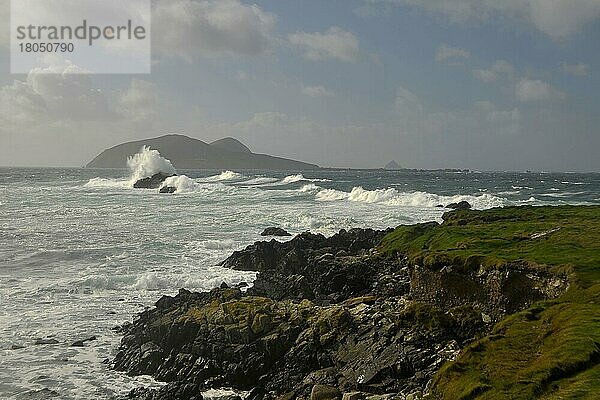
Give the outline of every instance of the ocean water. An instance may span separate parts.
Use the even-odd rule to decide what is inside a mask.
[[[295,234],[308,230],[330,235],[342,228],[363,227],[383,228],[441,219],[443,211],[435,205],[467,200],[477,209],[522,204],[600,204],[600,174],[584,174],[323,170],[298,173],[265,171],[179,171],[182,175],[168,182],[178,190],[174,195],[159,194],[157,190],[133,190],[130,177],[154,162],[139,158],[131,167],[133,171],[72,169],[0,169],[0,399],[44,398],[48,390],[56,391],[61,399],[110,399],[140,385],[158,385],[149,377],[131,378],[111,370],[106,361],[114,356],[121,336],[111,329],[132,319],[139,312],[151,306],[163,294],[175,294],[181,286],[191,290],[207,290],[226,282],[231,285],[254,280],[254,273],[230,271],[217,264],[231,253],[261,239],[259,233],[267,226],[282,227]],[[93,336],[98,338],[82,348],[70,347],[71,342]],[[57,344],[35,345],[38,338],[55,340]]]

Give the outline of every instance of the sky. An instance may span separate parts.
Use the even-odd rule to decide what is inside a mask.
[[[104,149],[123,142],[177,132],[209,142],[227,136],[238,138],[256,152],[289,157],[330,167],[381,168],[391,159],[408,168],[461,168],[510,171],[600,171],[600,0],[255,0],[152,0],[152,74],[126,75],[72,75],[64,62],[49,62],[50,75],[39,70],[19,75],[10,74],[9,31],[10,1],[0,0],[0,166],[83,166]]]

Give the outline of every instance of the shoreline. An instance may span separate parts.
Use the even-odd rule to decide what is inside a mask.
[[[574,259],[575,268],[547,262],[533,253],[523,257],[505,257],[505,248],[489,249],[477,243],[464,242],[464,233],[482,235],[481,229],[507,228],[506,223],[532,231],[529,236],[513,237],[513,252],[520,246],[546,246],[548,240],[560,240],[563,232],[589,214],[600,220],[600,207],[560,206],[556,207],[514,207],[484,211],[456,211],[444,214],[444,222],[402,226],[395,230],[377,231],[366,229],[343,230],[331,237],[303,233],[288,242],[259,242],[233,253],[222,265],[236,270],[259,271],[255,284],[246,291],[225,286],[203,293],[193,293],[182,289],[176,297],[163,296],[152,310],[142,313],[134,323],[124,329],[124,336],[114,367],[131,375],[147,374],[167,383],[161,390],[136,389],[126,398],[143,399],[201,398],[202,390],[225,387],[249,392],[247,399],[295,398],[309,399],[423,398],[453,398],[451,389],[462,378],[473,377],[450,368],[469,355],[477,343],[488,340],[498,327],[523,311],[539,308],[539,304],[558,302],[581,285],[582,276]],[[458,231],[462,240],[442,252],[427,245],[427,239],[443,244],[436,236]],[[541,230],[541,225],[560,224],[561,230]],[[494,391],[493,384],[473,390]]]

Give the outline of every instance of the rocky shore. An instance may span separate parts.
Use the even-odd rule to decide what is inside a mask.
[[[270,241],[258,242],[228,257],[222,265],[231,269],[259,271],[257,278],[251,287],[221,287],[206,293],[195,293],[182,289],[176,297],[163,296],[152,309],[140,314],[133,324],[123,328],[124,337],[113,368],[131,375],[147,374],[167,383],[162,389],[135,389],[126,398],[154,400],[181,399],[202,399],[202,391],[214,388],[233,388],[250,400],[267,399],[420,399],[429,391],[433,376],[445,362],[456,358],[461,349],[490,332],[495,323],[507,315],[523,310],[540,300],[556,298],[569,288],[568,276],[526,261],[508,262],[496,268],[487,268],[478,257],[462,262],[440,258],[414,258],[400,252],[382,251],[381,242],[392,230],[353,229],[328,237],[304,232],[287,242]],[[438,227],[437,222],[415,226],[413,231],[424,232]]]

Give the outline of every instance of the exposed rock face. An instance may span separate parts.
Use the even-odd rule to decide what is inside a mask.
[[[245,294],[237,288],[222,287],[207,293],[193,293],[182,289],[176,297],[163,296],[156,304],[156,308],[142,313],[134,324],[124,328],[125,336],[115,360],[115,368],[131,375],[149,374],[170,384],[158,390],[137,390],[130,393],[129,398],[155,400],[198,398],[200,391],[211,388],[230,387],[241,390],[252,390],[249,399],[295,398],[334,399],[360,399],[370,395],[394,394],[395,398],[420,398],[431,378],[444,361],[454,358],[464,344],[489,330],[492,322],[508,312],[519,309],[541,298],[553,297],[566,290],[566,281],[528,265],[516,265],[514,271],[455,268],[444,265],[412,265],[404,258],[383,258],[373,249],[388,231],[354,229],[329,237],[304,233],[287,242],[258,242],[232,255],[222,265],[236,269],[260,271],[255,284]]]
[[[159,172],[150,177],[141,179],[134,183],[133,187],[135,188],[152,189],[156,189],[160,187],[164,180],[173,175],[164,174]]]
[[[278,236],[282,237],[287,236],[291,236],[291,234],[285,230],[281,228],[277,227],[267,227],[261,234],[261,236]]]
[[[457,210],[464,210],[471,209],[472,207],[472,205],[468,202],[463,200],[457,203],[451,203],[446,206],[446,208]]]
[[[176,188],[175,187],[167,186],[162,186],[159,191],[160,193],[164,193],[171,194],[176,192]]]
[[[257,242],[241,251],[234,252],[222,265],[233,269],[259,272],[258,278],[248,293],[259,296],[266,296],[277,300],[286,299],[307,299],[323,304],[342,301],[352,296],[362,295],[370,292],[379,274],[383,273],[387,267],[370,256],[371,251],[389,231],[377,231],[369,229],[353,229],[349,231],[343,230],[329,238],[319,234],[303,233],[284,243],[273,240],[266,242]]]

